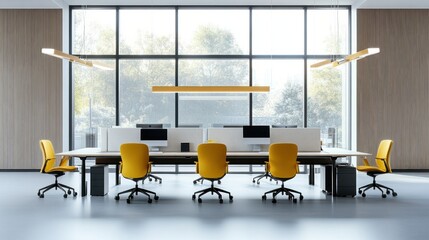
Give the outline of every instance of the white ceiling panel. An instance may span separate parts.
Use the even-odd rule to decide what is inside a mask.
[[[329,6],[336,5],[352,5],[358,8],[429,8],[429,0],[0,0],[0,8],[61,8],[62,6],[73,5],[325,5]]]

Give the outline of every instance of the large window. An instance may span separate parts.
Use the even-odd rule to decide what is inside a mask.
[[[347,55],[350,50],[350,7],[331,8],[271,6],[197,7],[190,6],[140,7],[136,6],[118,7],[71,7],[71,40],[70,47],[72,53],[80,57],[99,61],[114,67],[114,71],[105,71],[72,64],[71,74],[72,92],[71,126],[72,148],[96,145],[97,127],[109,127],[117,125],[129,127],[139,123],[162,123],[175,127],[183,125],[195,125],[208,127],[219,124],[238,125],[254,124],[281,125],[296,125],[300,127],[317,127],[322,129],[323,142],[329,146],[347,147],[349,91],[350,72],[347,64],[336,68],[320,69],[309,68],[312,63],[329,58]],[[253,86],[270,85],[270,93],[211,94],[191,93],[151,93],[151,87],[155,85],[178,86],[218,86],[222,85]]]

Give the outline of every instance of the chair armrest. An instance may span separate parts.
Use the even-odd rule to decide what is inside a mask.
[[[199,165],[197,161],[193,162],[197,165],[195,165],[196,167],[196,173],[199,173]]]
[[[270,169],[270,166],[268,161],[265,161],[265,172],[268,173],[269,173]]]
[[[70,157],[68,156],[63,156],[61,159],[59,166],[68,166],[68,161],[69,163]]]
[[[299,163],[301,162],[297,161],[296,162],[296,173],[299,173]]]
[[[151,173],[152,169],[152,162],[148,162],[148,173]]]
[[[228,169],[229,163],[227,160],[225,167],[226,167],[226,168],[225,172],[228,173],[229,167]]]
[[[363,160],[364,165],[366,166],[370,166],[368,159],[365,157]]]

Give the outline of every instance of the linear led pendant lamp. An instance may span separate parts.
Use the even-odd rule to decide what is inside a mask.
[[[271,91],[269,86],[152,86],[152,92],[155,93],[243,93],[254,92],[256,93],[267,92]]]
[[[73,62],[78,63],[85,66],[89,67],[93,67],[93,66],[92,62],[81,59],[77,57],[63,52],[52,48],[42,48],[41,52],[44,54],[59,58],[65,60],[67,60],[73,63]]]
[[[77,63],[88,67],[94,67],[105,70],[115,70],[111,67],[106,65],[99,62],[91,61],[82,59],[73,55],[68,54],[63,52],[62,51],[51,48],[42,48],[41,52],[44,54],[59,58],[65,60],[67,60],[73,63]]]

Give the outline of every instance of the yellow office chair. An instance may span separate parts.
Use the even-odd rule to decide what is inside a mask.
[[[119,193],[116,195],[115,200],[119,200],[120,199],[119,195],[126,193],[130,193],[127,199],[128,205],[134,197],[133,194],[144,193],[148,198],[148,203],[152,203],[152,200],[149,194],[153,194],[156,201],[160,198],[154,192],[144,189],[138,187],[138,181],[143,180],[147,178],[151,167],[151,162],[149,162],[149,150],[147,144],[137,143],[125,143],[120,146],[120,154],[122,159],[121,166],[121,170],[122,176],[135,182],[135,187]]]
[[[276,180],[281,181],[282,183],[281,187],[267,192],[262,196],[262,201],[267,199],[267,194],[273,194],[272,204],[277,202],[276,197],[279,193],[286,194],[289,200],[293,200],[294,203],[298,202],[293,193],[299,194],[300,202],[304,198],[301,192],[288,188],[284,188],[284,182],[291,179],[295,177],[298,172],[299,168],[297,160],[298,148],[297,144],[291,143],[274,143],[269,146],[269,160],[267,163],[267,168],[271,177]]]
[[[202,185],[204,180],[201,176],[200,178],[195,179],[193,182],[193,184],[197,184],[195,183],[200,182]],[[210,139],[209,140],[208,138],[207,143],[214,143],[217,141]],[[218,184],[221,184],[221,180],[218,180]]]
[[[218,194],[219,202],[223,204],[223,201],[221,193],[228,193],[230,202],[233,202],[233,197],[230,192],[224,190],[219,188],[214,187],[214,181],[220,180],[225,176],[228,171],[228,163],[226,160],[226,145],[219,143],[204,143],[199,145],[197,150],[198,154],[198,162],[196,162],[196,172],[200,174],[203,179],[211,181],[211,187],[206,189],[201,190],[196,192],[191,196],[194,201],[198,193],[198,202],[201,203],[202,201],[201,196],[209,192],[213,194],[214,193]]]
[[[375,178],[379,175],[392,172],[390,164],[390,155],[391,149],[393,142],[392,140],[382,140],[379,145],[375,161],[376,166],[371,166],[366,158],[364,160],[364,165],[357,167],[357,171],[366,172],[369,177],[370,175],[373,179],[373,182],[364,186],[360,187],[358,192],[363,196],[361,197],[366,197],[365,191],[371,188],[375,189],[375,188],[379,189],[382,193],[382,198],[386,198],[386,194],[390,194],[391,191],[393,197],[397,196],[397,193],[393,189],[377,183],[376,182]],[[387,190],[385,195],[383,189]]]
[[[55,152],[51,140],[40,140],[39,145],[40,143],[40,148],[42,152],[43,164],[40,173],[51,174],[55,176],[55,183],[49,185],[38,190],[38,195],[40,198],[44,198],[44,193],[53,188],[57,189],[61,189],[64,193],[63,197],[65,198],[73,192],[73,197],[77,196],[75,189],[64,184],[58,183],[58,177],[63,176],[67,172],[75,171],[77,168],[74,166],[68,166],[69,157],[63,156],[59,165],[59,166],[55,167],[56,159]]]

